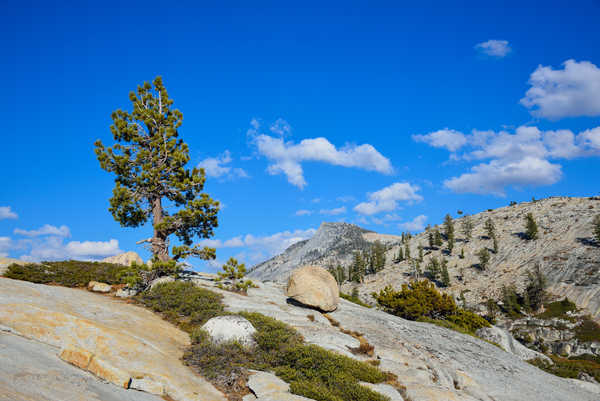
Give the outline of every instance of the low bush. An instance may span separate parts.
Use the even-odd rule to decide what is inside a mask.
[[[180,327],[187,332],[192,332],[195,326],[200,326],[213,317],[224,314],[224,308],[221,301],[222,297],[221,295],[197,286],[190,282],[175,281],[175,282],[158,284],[153,288],[141,293],[136,299],[149,308],[162,314],[166,320]]]
[[[256,329],[255,340],[257,344],[253,349],[245,349],[236,342],[215,345],[202,330],[195,330],[192,334],[193,344],[184,356],[184,361],[230,395],[241,394],[248,369],[270,370],[290,384],[293,393],[321,401],[383,401],[388,399],[360,385],[359,380],[374,383],[388,380],[388,375],[372,365],[352,359],[314,345],[306,345],[301,335],[294,329],[281,322],[257,313],[239,313],[249,320]]]
[[[600,365],[597,361],[585,359],[569,359],[553,355],[549,355],[553,362],[553,364],[538,358],[527,362],[547,372],[560,377],[569,378],[578,378],[581,373],[585,373],[593,377],[596,381],[600,381]]]
[[[591,342],[595,341],[600,342],[600,325],[588,317],[585,317],[582,322],[575,330],[575,338],[582,342]]]
[[[104,282],[108,284],[135,284],[140,278],[140,273],[148,270],[147,266],[143,265],[138,265],[126,266],[115,264],[100,262],[93,262],[69,260],[68,261],[43,262],[40,264],[31,264],[21,265],[13,264],[8,267],[5,277],[37,283],[48,284],[56,284],[69,287],[84,287],[91,281],[97,281]]]
[[[349,301],[364,307],[371,308],[373,307],[363,302],[356,296],[351,295],[340,292],[339,295],[342,298]]]
[[[545,311],[537,315],[537,317],[542,319],[563,318],[563,319],[568,318],[567,312],[573,311],[577,310],[576,304],[567,298],[563,299],[563,300],[545,304]]]
[[[472,334],[479,328],[490,326],[489,322],[480,316],[457,306],[454,300],[450,295],[440,293],[431,282],[425,280],[413,282],[409,285],[403,284],[401,292],[388,287],[377,293],[373,293],[373,296],[381,307],[388,313],[410,320],[416,320],[428,322],[436,322],[445,321],[444,326],[462,332]]]

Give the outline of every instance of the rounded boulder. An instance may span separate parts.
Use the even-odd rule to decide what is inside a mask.
[[[220,316],[209,319],[202,327],[209,335],[213,342],[218,343],[233,341],[237,341],[244,346],[250,347],[256,345],[253,336],[256,332],[256,330],[250,321],[241,316],[233,315],[229,315],[225,316]]]
[[[320,267],[308,265],[300,268],[293,271],[288,281],[286,291],[286,295],[299,303],[327,312],[333,311],[337,308],[339,300],[339,291],[337,283],[334,277],[326,270]]]

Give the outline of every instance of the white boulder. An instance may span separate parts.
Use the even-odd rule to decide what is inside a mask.
[[[250,322],[242,316],[232,315],[220,316],[212,318],[205,323],[202,327],[209,335],[214,343],[219,343],[233,341],[237,341],[244,346],[253,347],[255,343],[253,336],[256,332],[256,330]]]
[[[94,292],[107,293],[108,293],[112,290],[112,286],[106,283],[99,282],[95,281],[90,281],[88,284],[88,289]]]

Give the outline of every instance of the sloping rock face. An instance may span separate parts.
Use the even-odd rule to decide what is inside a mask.
[[[286,290],[286,295],[296,301],[308,306],[316,308],[322,311],[330,312],[336,309],[339,301],[339,291],[337,283],[333,276],[329,272],[322,268],[317,266],[305,266],[298,269],[294,270],[288,282]]]
[[[472,401],[562,401],[566,400],[597,401],[598,397],[594,387],[586,390],[579,381],[571,381],[550,375],[521,360],[516,356],[484,341],[426,323],[411,322],[374,309],[365,308],[341,299],[337,311],[327,314],[340,323],[341,328],[360,332],[375,349],[376,357],[380,359],[380,367],[397,375],[400,383],[406,386],[406,398],[414,401],[449,400]],[[228,310],[232,312],[246,311],[259,312],[282,321],[296,328],[307,341],[357,359],[363,359],[351,353],[348,347],[359,347],[359,341],[335,327],[317,311],[287,303],[283,287],[273,283],[258,283],[260,288],[250,289],[247,296],[215,289],[212,281],[188,276],[196,284],[209,287],[222,294]],[[313,315],[312,321],[307,315]]]
[[[495,326],[484,327],[477,330],[476,334],[481,338],[496,343],[501,346],[504,350],[513,354],[525,361],[537,358],[543,359],[549,362],[551,362],[550,358],[539,352],[529,349],[513,338],[509,331]]]
[[[372,233],[353,224],[343,223],[330,223],[324,222],[319,228],[313,237],[308,240],[301,241],[291,246],[279,255],[253,267],[248,273],[248,277],[266,281],[273,281],[285,284],[293,270],[303,265],[315,265],[326,266],[330,263],[350,263],[354,250],[365,250],[377,239],[390,241],[390,238],[380,238],[374,233],[375,237],[366,235]],[[400,238],[393,236],[389,236],[397,240]]]
[[[225,401],[225,397],[209,383],[195,374],[180,361],[183,351],[189,344],[189,336],[146,309],[126,303],[117,299],[76,289],[41,285],[4,278],[0,278],[0,325],[27,339],[31,339],[56,348],[62,359],[119,387],[130,387],[133,380],[158,394],[170,396],[174,400],[190,400]]]
[[[143,264],[143,261],[139,255],[136,252],[131,251],[102,259],[102,262],[117,264],[126,266],[130,266],[134,262],[137,264]]]
[[[428,249],[428,234],[424,232],[414,236],[408,243],[411,256],[417,258],[420,244],[424,249],[424,259],[420,266],[423,270],[431,257],[447,259],[451,285],[443,291],[457,295],[463,292],[468,304],[474,307],[480,307],[486,298],[500,299],[502,286],[515,284],[519,292],[526,286],[527,272],[539,263],[549,285],[548,291],[560,298],[567,296],[581,308],[586,309],[596,321],[600,323],[600,244],[592,239],[592,220],[600,211],[600,198],[585,198],[553,197],[533,202],[526,202],[479,213],[471,216],[474,227],[471,241],[466,241],[461,228],[464,217],[454,220],[456,241],[452,255],[446,255],[446,242],[438,249]],[[386,253],[386,268],[379,273],[366,276],[363,283],[358,286],[360,299],[368,303],[373,303],[371,292],[377,292],[388,285],[399,289],[403,283],[408,283],[415,268],[407,261],[394,263],[395,256],[403,245],[398,240]],[[492,240],[487,238],[483,223],[491,218],[495,225],[499,249],[497,254],[491,253],[491,259],[486,270],[482,271],[477,267],[479,259],[476,253],[483,248],[493,249]],[[523,239],[525,216],[529,213],[533,214],[538,226],[538,239],[533,241]],[[341,288],[342,292],[351,293],[355,284],[346,282]],[[465,258],[458,257],[463,249]],[[438,229],[443,232],[441,224]]]
[[[0,401],[46,401],[69,400],[104,401],[161,401],[162,397],[137,391],[130,391],[99,380],[92,375],[60,360],[56,355],[59,349],[42,343],[0,330]]]

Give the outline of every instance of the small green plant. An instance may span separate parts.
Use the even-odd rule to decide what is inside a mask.
[[[525,235],[526,239],[531,240],[536,240],[538,237],[538,229],[537,224],[534,217],[532,213],[528,213],[526,216],[525,227]]]
[[[238,262],[235,258],[231,257],[222,267],[223,271],[218,273],[218,277],[216,281],[219,282],[219,287],[231,291],[246,294],[249,288],[256,287],[251,280],[243,280],[246,273],[245,264],[238,264]],[[230,280],[231,284],[227,286],[222,285],[220,282],[225,280]]]
[[[455,241],[455,235],[454,224],[452,218],[448,213],[445,217],[444,226],[445,235],[448,242],[448,246],[447,244],[449,254],[451,254],[453,250]]]
[[[490,256],[489,252],[487,248],[483,248],[475,254],[479,257],[479,267],[481,270],[485,270],[488,266],[490,260]]]
[[[464,249],[465,248],[461,248],[461,253],[460,251],[459,257],[460,259],[464,259],[465,258]]]

